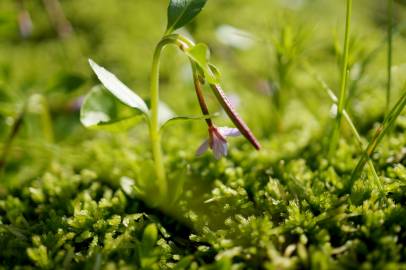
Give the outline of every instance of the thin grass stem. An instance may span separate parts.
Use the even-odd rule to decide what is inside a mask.
[[[403,110],[406,105],[406,85],[403,89],[403,94],[401,97],[392,109],[387,115],[384,120],[381,126],[379,126],[361,158],[356,166],[353,171],[351,177],[344,190],[344,192],[351,192],[354,183],[360,176],[364,167],[367,162],[368,158],[371,157],[382,140],[387,134],[388,132],[393,126],[396,120]]]
[[[350,116],[346,110],[344,108],[343,113],[343,115],[353,134],[358,146],[362,153],[363,151],[364,153],[364,148],[366,147],[363,142],[361,137]],[[305,69],[308,69],[311,74],[326,92],[327,94],[333,102],[333,103],[337,104],[338,103],[338,99],[334,93],[324,81],[322,78],[313,72],[307,64],[306,65]],[[368,157],[367,163],[371,174],[374,180],[376,185],[381,193],[383,192],[383,188],[382,184],[371,159]]]
[[[389,113],[391,99],[392,83],[392,64],[393,36],[393,0],[387,0],[388,4],[387,9],[388,24],[387,29],[387,79],[386,100],[386,114]]]
[[[344,40],[344,47],[342,63],[341,77],[340,94],[338,104],[336,119],[333,129],[330,141],[329,151],[328,155],[330,160],[332,160],[337,147],[340,135],[340,131],[342,119],[343,112],[345,105],[348,76],[347,69],[348,71],[349,51],[350,35],[350,31],[352,11],[352,0],[347,0],[346,15],[345,37]]]
[[[7,160],[12,144],[23,124],[24,119],[26,112],[26,103],[23,108],[19,114],[18,115],[12,126],[11,130],[4,144],[2,152],[0,158],[0,177],[5,167]]]

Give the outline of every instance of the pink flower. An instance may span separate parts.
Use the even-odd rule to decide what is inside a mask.
[[[200,156],[207,151],[210,146],[216,159],[219,160],[222,156],[226,156],[228,152],[228,144],[226,138],[229,137],[234,137],[242,135],[239,130],[235,128],[223,127],[216,128],[218,127],[211,126],[208,130],[209,132],[209,139],[205,140],[197,150],[196,152],[196,156]]]

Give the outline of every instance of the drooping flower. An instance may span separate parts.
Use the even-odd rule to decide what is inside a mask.
[[[209,134],[209,138],[202,143],[196,152],[196,156],[200,156],[207,151],[210,146],[216,159],[219,160],[222,156],[226,156],[228,153],[228,144],[226,138],[229,137],[236,137],[241,135],[240,131],[236,128],[222,127],[218,127],[212,126],[208,128]]]

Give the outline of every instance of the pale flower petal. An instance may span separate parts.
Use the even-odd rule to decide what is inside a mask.
[[[213,143],[212,147],[213,153],[215,157],[215,159],[220,160],[222,156],[226,156],[228,151],[227,142],[224,141],[219,139],[213,139]]]
[[[241,135],[240,131],[238,129],[234,128],[225,127],[222,127],[218,128],[218,129],[222,136],[227,137],[236,137]]]
[[[195,155],[198,156],[200,156],[204,154],[204,152],[206,152],[208,150],[209,146],[209,140],[205,140],[199,147],[196,151]]]
[[[209,147],[212,149],[215,159],[220,160],[223,156],[227,156],[228,152],[228,144],[226,140],[227,137],[233,137],[241,135],[238,129],[234,128],[224,127],[217,128],[213,126],[209,128],[209,133],[210,139],[205,141],[198,149],[196,152],[196,156],[201,156]]]

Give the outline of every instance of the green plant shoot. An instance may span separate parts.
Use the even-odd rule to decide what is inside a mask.
[[[143,99],[123,83],[113,74],[90,59],[89,64],[107,92],[101,87],[94,87],[86,97],[81,109],[81,122],[85,127],[113,131],[121,131],[129,129],[143,119],[148,123],[152,153],[155,169],[156,180],[155,185],[163,199],[156,204],[164,204],[169,195],[161,143],[162,129],[170,120],[182,120],[205,119],[208,126],[209,138],[199,148],[196,153],[199,157],[208,148],[212,149],[217,160],[228,154],[228,144],[226,138],[243,135],[256,149],[260,150],[260,144],[233,107],[219,84],[220,78],[218,69],[210,63],[210,55],[208,46],[202,43],[196,44],[185,37],[172,32],[187,24],[196,17],[206,4],[206,0],[170,0],[168,10],[168,22],[166,32],[157,45],[153,57],[150,78],[150,108]],[[196,92],[203,116],[177,116],[160,100],[159,89],[159,76],[160,62],[162,51],[168,45],[175,45],[190,59]],[[215,126],[208,109],[202,89],[202,82],[209,84],[215,96],[231,120],[237,128],[219,127]],[[123,106],[131,109],[129,114],[120,115],[118,107]]]

